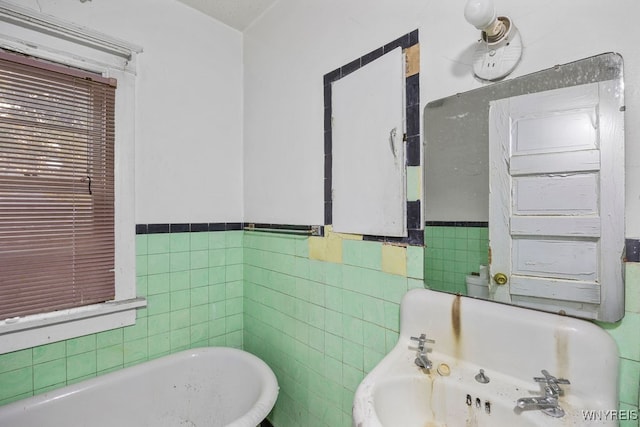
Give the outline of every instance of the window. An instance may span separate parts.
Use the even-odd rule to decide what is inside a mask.
[[[114,139],[115,80],[98,75],[0,50],[0,219],[0,319],[53,311],[108,301],[115,297],[114,275]]]
[[[76,78],[77,87],[94,94],[77,98],[75,105],[83,104],[82,112],[62,108],[66,105],[57,99],[44,107],[56,120],[43,120],[32,115],[31,130],[25,131],[24,117],[13,117],[10,132],[0,128],[0,140],[4,143],[13,137],[14,164],[0,166],[1,179],[17,181],[30,184],[35,194],[42,198],[54,171],[64,166],[68,174],[58,178],[56,191],[49,191],[48,201],[56,205],[53,211],[56,215],[72,204],[74,219],[57,221],[66,226],[67,238],[46,234],[46,239],[34,239],[55,246],[40,249],[48,254],[38,258],[38,264],[57,257],[74,260],[76,267],[89,267],[84,271],[73,273],[71,278],[58,279],[67,273],[57,271],[44,280],[37,273],[42,265],[33,263],[27,273],[35,275],[22,283],[40,281],[41,286],[32,291],[27,305],[56,283],[72,287],[86,275],[93,279],[84,282],[92,289],[82,291],[74,303],[55,301],[61,292],[50,293],[42,299],[54,306],[14,310],[14,306],[0,315],[0,353],[8,352],[134,324],[137,308],[146,306],[145,299],[136,297],[135,256],[135,205],[134,190],[136,59],[142,48],[71,23],[14,4],[4,4],[0,11],[3,31],[0,35],[0,50],[20,53],[21,58],[31,57],[28,65],[39,64],[49,71],[59,70],[57,79]],[[23,132],[18,139],[33,141],[44,130],[54,130],[55,136],[41,139],[41,148],[48,146],[47,154],[23,152],[14,135]],[[43,87],[47,85],[39,81],[40,89],[49,96],[70,91]],[[97,296],[93,288],[101,282],[109,284],[109,292]],[[37,216],[38,209],[22,202],[27,210],[21,219]],[[107,254],[102,260],[90,257],[97,246]],[[22,233],[33,226],[17,222],[15,230]],[[101,150],[112,139],[113,153]],[[15,164],[16,154],[22,163],[28,158],[30,166]],[[75,243],[60,243],[75,233]],[[112,163],[112,175],[108,174],[103,166]],[[11,298],[23,290],[14,287]],[[6,157],[0,148],[0,163]],[[0,95],[0,103],[7,103],[4,95]],[[97,146],[88,145],[86,141],[99,142]],[[4,282],[4,273],[0,273],[0,284]],[[95,126],[111,122],[112,126]],[[45,64],[56,63],[55,68]],[[69,115],[75,117],[70,124]],[[79,153],[69,154],[79,148]],[[0,207],[0,215],[6,212]]]

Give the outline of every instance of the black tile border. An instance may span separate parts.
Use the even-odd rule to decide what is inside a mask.
[[[437,226],[454,227],[488,227],[488,222],[476,221],[425,221],[425,227]]]
[[[241,222],[235,222],[233,223],[186,223],[164,224],[136,224],[136,234],[149,234],[172,233],[197,232],[220,231],[228,231],[243,230],[245,224]]]
[[[332,127],[332,95],[331,84],[336,81],[363,67],[387,53],[399,47],[406,49],[419,43],[419,33],[417,29],[382,46],[328,73],[323,76],[324,91],[324,225],[332,225]],[[406,77],[405,84],[406,114],[406,167],[413,166],[421,166],[422,162],[420,151],[421,146],[420,137],[420,102],[419,73]],[[362,236],[366,240],[371,240],[398,243],[407,243],[411,245],[424,245],[424,237],[420,222],[421,213],[418,209],[416,218],[416,204],[420,209],[420,201],[407,201],[407,220],[408,236],[404,238],[396,238],[381,236]]]
[[[226,231],[226,223],[210,223],[208,228],[210,232],[211,231]]]
[[[136,227],[136,235],[141,234],[148,234],[148,225],[146,224],[137,224]]]
[[[419,73],[406,77],[405,85],[406,87],[406,105],[409,106],[419,105],[420,101],[419,90]]]
[[[408,242],[410,245],[417,246],[423,246],[425,245],[424,240],[424,230],[422,229],[415,229],[411,230],[411,228],[408,232],[409,236],[408,237]]]
[[[170,232],[174,233],[181,232],[189,232],[191,228],[191,224],[171,224],[170,227]]]
[[[422,164],[420,151],[421,147],[420,135],[415,136],[407,137],[406,148],[406,154],[407,166],[419,166]]]
[[[245,223],[240,222],[236,222],[234,223],[225,223],[225,231],[232,231],[243,230]]]
[[[147,231],[149,234],[168,233],[170,232],[170,224],[149,224],[147,227]]]
[[[378,242],[396,244],[415,246],[424,246],[424,229],[408,229],[408,237],[375,236],[377,235],[363,235],[363,240],[366,241]]]
[[[640,262],[640,239],[625,239],[625,262]]]
[[[292,231],[310,231],[315,226],[309,225],[300,225],[278,224],[256,223],[232,222],[230,223],[188,223],[166,224],[136,224],[136,234],[138,235],[167,233],[204,232],[233,231],[244,230],[246,226],[252,225],[253,229],[259,231],[261,228],[273,230],[280,230],[285,234]],[[319,230],[319,236],[324,236],[324,226],[316,226]]]
[[[361,62],[361,67],[366,65],[375,60],[381,57],[385,52],[384,47],[381,47],[377,49],[368,53],[360,58]]]
[[[407,229],[411,230],[416,229],[420,229],[421,211],[421,203],[418,199],[418,201],[407,201]]]

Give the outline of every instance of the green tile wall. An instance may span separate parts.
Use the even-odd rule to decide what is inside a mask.
[[[425,269],[424,276],[427,287],[434,290],[438,290],[466,295],[467,291],[465,281],[465,276],[478,271],[481,264],[488,264],[488,227],[482,227],[426,226],[425,231]]]
[[[147,297],[148,306],[137,311],[136,325],[0,355],[0,405],[56,388],[187,348],[211,345],[223,345],[241,348],[243,336],[243,262],[242,231],[154,234],[136,236],[138,295]]]
[[[407,249],[407,278],[382,272],[380,266],[380,242],[342,241],[343,264],[308,259],[308,239],[232,231],[224,232],[137,236],[139,294],[148,296],[149,308],[139,310],[137,325],[7,354],[0,356],[0,403],[5,403],[188,347],[203,345],[243,346],[269,363],[280,381],[280,395],[270,418],[275,427],[350,426],[353,394],[360,381],[397,341],[400,297],[407,289],[422,286],[423,271],[432,272],[428,251],[413,247]],[[621,356],[620,409],[638,411],[640,399],[640,263],[626,263],[626,316],[620,323],[600,325],[612,335],[618,344]],[[483,261],[474,259],[472,264],[450,271],[463,273]],[[622,420],[621,427],[639,427],[638,420]],[[443,229],[441,250],[445,250]]]
[[[351,426],[351,410],[355,390],[363,378],[397,342],[399,327],[399,304],[403,294],[411,287],[423,287],[422,272],[422,248],[411,248],[407,253],[407,271],[417,277],[398,276],[381,271],[382,243],[344,240],[342,244],[343,264],[308,259],[308,239],[246,233],[245,238],[245,317],[244,348],[258,355],[271,366],[279,380],[280,394],[270,419],[275,427],[302,426]]]
[[[640,408],[640,263],[625,263],[625,315],[622,320],[613,324],[607,324],[599,323],[617,342],[620,354],[620,380],[619,389],[620,409],[628,411],[635,411],[636,419],[620,421],[620,427],[639,427]]]

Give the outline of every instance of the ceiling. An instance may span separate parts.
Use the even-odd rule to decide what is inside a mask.
[[[270,7],[278,0],[179,0],[179,1],[204,13],[240,31],[244,31],[251,23],[265,12]]]

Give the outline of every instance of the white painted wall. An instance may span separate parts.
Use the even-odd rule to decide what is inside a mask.
[[[370,0],[339,1],[281,0],[242,34],[174,0],[99,1],[55,0],[14,0],[18,3],[143,46],[145,51],[139,56],[136,117],[136,223],[232,221],[315,224],[323,223],[323,75],[330,71],[416,28],[420,29],[421,51],[421,104],[482,85],[470,73],[471,51],[478,32],[463,19],[464,0],[441,2],[422,0],[376,0],[374,8]],[[635,143],[640,136],[640,52],[635,45],[640,33],[635,21],[640,11],[640,3],[634,0],[571,0],[535,2],[520,0],[495,0],[499,11],[512,17],[522,33],[525,49],[523,58],[513,77],[607,51],[621,52],[625,60],[627,176],[627,237],[640,237],[640,222],[629,221],[640,212],[640,144]]]
[[[281,0],[260,19],[244,32],[244,169],[245,220],[259,222],[317,224],[323,223],[323,75],[328,72],[416,28],[420,30],[421,52],[421,106],[430,101],[482,85],[472,76],[470,63],[473,45],[480,34],[464,20],[463,11],[466,1],[376,0],[374,6],[370,0],[326,0],[319,2],[304,0]],[[499,13],[510,16],[521,31],[524,47],[523,58],[513,77],[604,52],[615,51],[623,55],[625,62],[626,120],[626,199],[627,237],[640,237],[640,221],[633,221],[640,213],[640,53],[637,47],[640,31],[636,21],[640,13],[640,3],[635,0],[604,2],[600,0],[568,0],[556,1],[494,0]]]
[[[235,222],[242,217],[242,34],[174,0],[118,0],[81,2],[77,0],[18,0],[19,4],[142,46],[145,51],[139,55],[136,104],[136,223]]]

